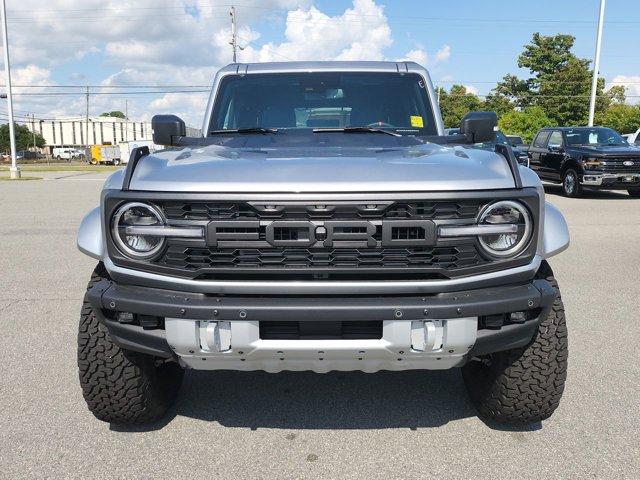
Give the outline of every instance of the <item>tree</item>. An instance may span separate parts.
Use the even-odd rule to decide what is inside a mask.
[[[538,106],[528,107],[521,111],[514,110],[506,113],[499,119],[499,127],[505,134],[520,135],[525,143],[530,143],[539,129],[550,126],[557,125],[547,116],[542,108]]]
[[[613,104],[604,111],[597,114],[595,119],[597,124],[611,128],[621,133],[632,133],[640,128],[640,106],[636,105],[634,106],[623,104]]]
[[[591,85],[591,73],[588,67],[588,61],[573,57],[564,66],[552,75],[546,75],[540,79],[536,105],[540,106],[548,116],[558,125],[585,125],[588,119],[589,101]],[[602,87],[598,89],[602,92]],[[600,106],[605,108],[605,104]]]
[[[481,106],[482,110],[497,112],[498,118],[509,112],[514,110],[514,105],[506,96],[499,94],[490,94],[486,96],[484,101]]]
[[[14,127],[16,139],[16,148],[18,151],[27,149],[33,147],[34,136],[32,132],[25,126],[14,123]],[[6,152],[10,150],[10,141],[9,126],[8,123],[0,126],[0,150]],[[36,133],[35,136],[35,142],[37,147],[41,147],[45,146],[45,139],[40,134]]]
[[[524,47],[524,51],[518,58],[518,67],[530,69],[530,77],[523,80],[514,75],[506,75],[494,90],[498,94],[503,95],[522,108],[535,105],[541,106],[545,113],[554,123],[562,125],[581,125],[587,123],[592,74],[589,60],[578,57],[571,52],[575,40],[574,36],[561,34],[545,36],[535,32],[530,43]],[[596,94],[597,93],[596,112],[603,112],[613,103],[624,101],[624,92],[615,87],[604,93],[604,79],[598,79]]]
[[[123,112],[119,111],[112,111],[108,112],[100,113],[100,117],[113,117],[117,118],[126,119],[127,118]]]
[[[444,88],[438,88],[440,106],[443,122],[446,128],[452,128],[459,127],[462,118],[467,112],[481,110],[482,103],[476,95],[467,91],[466,87],[462,85],[453,85],[448,93]]]

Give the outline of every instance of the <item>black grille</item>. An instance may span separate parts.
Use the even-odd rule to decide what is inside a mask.
[[[167,266],[192,271],[204,269],[249,269],[253,270],[276,269],[352,269],[433,268],[450,269],[476,266],[486,262],[478,253],[473,243],[453,246],[397,248],[297,248],[290,247],[278,248],[204,248],[173,245],[168,248],[160,262]]]
[[[626,158],[606,159],[603,161],[603,165],[602,169],[604,172],[615,173],[640,173],[640,157],[635,158]],[[625,162],[633,162],[633,165],[625,165]]]
[[[379,224],[372,236],[376,239],[378,246],[361,247],[360,245],[323,247],[322,245],[273,247],[265,242],[265,225],[258,226],[257,220],[298,220],[302,221],[323,220],[460,220],[468,222],[476,218],[484,202],[475,199],[455,201],[405,201],[305,203],[227,202],[164,201],[161,205],[169,222],[187,222],[227,221],[224,225],[216,228],[221,241],[228,232],[234,238],[241,238],[243,233],[254,233],[262,245],[213,245],[192,244],[171,240],[164,254],[155,263],[160,266],[188,272],[193,276],[223,279],[225,275],[269,274],[280,275],[284,273],[306,277],[310,275],[316,278],[337,278],[338,273],[353,272],[392,275],[392,271],[401,276],[404,269],[407,278],[411,275],[405,270],[410,268],[414,272],[429,270],[435,278],[446,278],[448,270],[480,266],[490,262],[479,254],[474,243],[467,240],[465,244],[429,246],[381,246],[382,231]],[[424,238],[425,232],[421,227],[398,225],[391,228],[390,240],[412,242]],[[295,241],[301,239],[300,235],[307,235],[307,227],[285,227],[275,226],[272,240],[281,241]],[[342,226],[336,232],[343,234],[366,233],[366,226]],[[253,227],[243,225],[233,226],[234,221],[253,221]]]
[[[398,202],[342,203],[323,205],[320,201],[313,204],[279,204],[238,202],[234,203],[204,202],[166,202],[161,205],[168,220],[203,220],[292,219],[304,220],[317,219],[404,219],[432,219],[436,220],[455,219],[472,219],[476,217],[481,204],[478,200],[444,201]]]
[[[295,321],[260,321],[259,326],[260,338],[269,340],[284,339],[382,339],[382,321],[305,321],[301,322]]]

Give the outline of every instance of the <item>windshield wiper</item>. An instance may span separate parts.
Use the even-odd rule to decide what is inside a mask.
[[[254,127],[249,128],[231,129],[212,130],[208,134],[225,134],[229,133],[250,134],[258,133],[263,134],[269,133],[270,134],[276,134],[279,130],[276,128]]]
[[[392,131],[381,128],[376,127],[354,126],[349,127],[339,128],[319,128],[313,129],[313,133],[330,133],[334,132],[349,133],[380,133],[389,135],[397,137],[401,137],[402,135]]]

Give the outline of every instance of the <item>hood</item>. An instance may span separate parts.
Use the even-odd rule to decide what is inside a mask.
[[[235,148],[220,145],[160,151],[142,158],[131,177],[130,189],[149,191],[251,193],[303,193],[432,191],[506,189],[514,187],[514,181],[508,165],[504,158],[492,152],[459,146],[445,147],[428,143],[403,147],[384,148],[342,147],[329,146],[325,147]]]
[[[626,146],[603,146],[605,145],[584,146],[569,146],[567,149],[580,154],[587,155],[591,155],[601,157],[633,157],[635,158],[640,157],[640,148],[632,145]]]

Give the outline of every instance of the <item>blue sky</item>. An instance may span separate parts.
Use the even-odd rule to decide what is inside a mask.
[[[37,117],[79,116],[85,108],[81,89],[63,89],[62,85],[99,85],[92,88],[91,113],[124,108],[125,98],[132,117],[142,119],[157,113],[176,112],[197,126],[206,100],[206,92],[174,93],[166,85],[209,85],[216,69],[230,61],[228,8],[233,2],[237,8],[240,44],[245,49],[239,53],[239,61],[266,61],[294,59],[414,59],[426,64],[435,82],[446,87],[459,82],[484,95],[506,74],[517,72],[516,58],[536,30],[544,34],[569,33],[576,37],[575,53],[586,58],[593,56],[599,0],[461,0],[453,1],[435,0],[138,0],[134,3],[127,0],[21,0],[7,0],[14,85],[30,85],[16,88],[17,114],[36,113]],[[600,73],[609,81],[627,85],[630,102],[640,101],[640,7],[635,0],[608,0]],[[161,86],[157,94],[130,95],[133,86]]]

